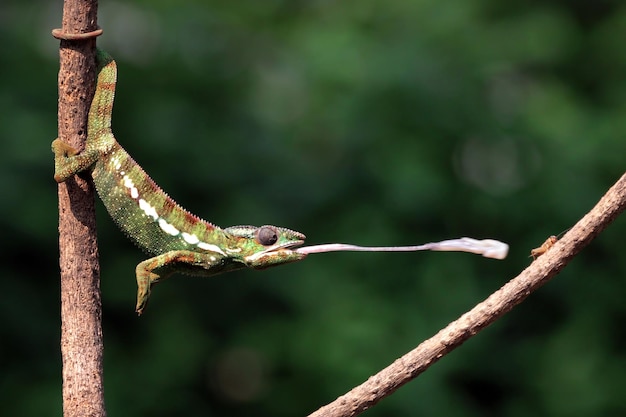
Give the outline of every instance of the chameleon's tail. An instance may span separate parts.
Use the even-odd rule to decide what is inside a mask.
[[[90,139],[101,137],[103,133],[109,133],[111,130],[111,120],[112,108],[114,100],[117,71],[116,63],[110,55],[98,47],[96,56],[97,66],[97,88],[90,109],[88,119],[88,134]]]

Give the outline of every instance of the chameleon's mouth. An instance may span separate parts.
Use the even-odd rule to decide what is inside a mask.
[[[263,252],[270,252],[282,250],[288,250],[296,248],[304,244],[305,240],[296,240],[298,241],[293,241],[275,245],[266,249],[267,250]]]
[[[246,262],[251,264],[259,262],[263,260],[273,263],[271,260],[276,260],[288,258],[296,258],[292,260],[296,260],[304,258],[307,255],[301,253],[294,249],[304,244],[304,240],[298,240],[277,244],[268,247],[264,250],[245,257]]]

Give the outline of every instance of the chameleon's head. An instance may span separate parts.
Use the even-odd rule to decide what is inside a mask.
[[[256,269],[262,269],[274,266],[297,261],[306,257],[306,254],[292,250],[304,243],[305,236],[301,233],[289,229],[268,225],[259,227],[253,226],[235,226],[224,229],[227,233],[240,238],[239,246],[241,251],[238,257],[249,267]]]

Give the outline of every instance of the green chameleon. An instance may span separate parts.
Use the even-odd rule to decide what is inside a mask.
[[[136,277],[138,286],[136,311],[139,315],[144,311],[153,285],[176,273],[204,276],[211,276],[224,272],[245,268],[262,269],[304,259],[308,254],[343,250],[366,251],[460,250],[483,254],[488,257],[503,258],[506,254],[501,242],[490,240],[479,241],[467,238],[417,246],[372,248],[341,244],[330,244],[296,248],[304,244],[305,236],[301,233],[277,226],[235,226],[222,229],[188,212],[167,195],[145,172],[119,144],[114,137],[111,128],[111,118],[117,74],[116,62],[105,52],[98,48],[96,57],[98,73],[96,90],[88,116],[88,134],[84,151],[80,152],[58,138],[51,143],[55,158],[55,180],[60,184],[81,171],[89,171],[99,195],[110,215],[128,237],[152,257],[138,264],[136,268]]]
[[[117,72],[115,61],[105,51],[97,50],[98,75],[96,92],[89,112],[88,123],[88,134],[85,150],[78,155],[76,150],[58,139],[51,144],[55,157],[55,181],[63,182],[76,173],[89,169],[98,193],[111,216],[124,232],[141,248],[153,257],[138,264],[136,270],[138,289],[136,310],[140,315],[146,306],[152,285],[177,272],[206,276],[248,267],[258,269],[300,260],[307,255],[289,249],[303,243],[305,238],[303,234],[288,229],[272,226],[238,226],[222,229],[186,211],[165,193],[160,188],[116,141],[111,130],[111,119]]]

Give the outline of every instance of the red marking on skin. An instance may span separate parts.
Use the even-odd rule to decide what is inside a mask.
[[[199,217],[185,210],[184,214],[185,216],[185,220],[184,218],[185,223],[190,225],[193,226],[202,221]]]
[[[171,214],[175,211],[177,207],[179,207],[175,201],[168,196],[167,197],[162,206],[157,208],[158,214],[159,212],[160,217],[165,219],[169,218]]]
[[[105,90],[115,91],[116,83],[114,82],[109,82],[99,81],[98,85],[98,89],[103,90],[107,89]]]

